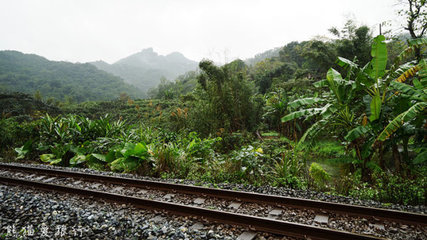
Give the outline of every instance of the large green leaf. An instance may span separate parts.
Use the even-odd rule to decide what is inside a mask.
[[[86,155],[75,155],[74,157],[70,159],[70,164],[73,165],[77,165],[81,163],[86,162],[87,158],[86,160]]]
[[[111,170],[116,171],[121,171],[128,172],[136,170],[140,165],[141,164],[138,160],[131,158],[119,158],[110,163],[111,167]]]
[[[329,86],[329,87],[335,95],[339,103],[340,102],[341,104],[343,97],[344,97],[342,92],[340,91],[339,90],[339,86],[344,84],[344,81],[340,73],[334,69],[332,68],[330,68],[327,73],[327,78]]]
[[[323,80],[318,81],[313,84],[316,88],[326,87],[330,85],[328,85],[328,81],[327,79],[323,79]]]
[[[301,117],[306,117],[306,118],[314,115],[320,113],[320,110],[317,108],[311,108],[309,109],[304,109],[297,111],[291,113],[281,118],[281,121],[284,122],[290,121]]]
[[[111,170],[116,171],[122,171],[124,170],[124,166],[123,161],[126,159],[122,157],[123,158],[118,158],[110,163],[111,169]]]
[[[357,126],[357,127],[349,131],[345,137],[346,140],[350,142],[362,136],[368,132],[369,130],[370,129],[366,126]]]
[[[283,117],[282,117],[281,121],[284,122],[285,122],[302,117],[309,118],[307,117],[311,117],[317,114],[325,113],[328,109],[330,106],[330,104],[328,104],[321,108],[315,108],[305,109],[294,112],[291,113]]]
[[[356,77],[355,81],[357,84],[358,85],[362,85],[364,89],[365,88],[369,88],[370,87],[377,82],[375,78],[375,81],[369,74],[372,70],[372,62],[368,62],[361,70],[362,71],[358,71]]]
[[[33,146],[33,141],[31,140],[29,140],[25,142],[23,146],[14,149],[18,154],[17,158],[15,159],[22,159],[32,150]]]
[[[371,114],[369,118],[369,119],[371,122],[376,120],[379,118],[381,111],[381,104],[382,106],[381,98],[379,94],[375,94],[377,95],[374,95],[371,101],[370,106]]]
[[[371,51],[371,55],[373,58],[371,61],[372,71],[370,72],[370,76],[375,79],[381,78],[384,76],[387,63],[387,49],[385,41],[385,37],[382,35],[377,35],[379,36],[375,37],[373,42]]]
[[[51,164],[56,164],[61,162],[63,160],[60,158],[54,158],[57,157],[53,154],[42,154],[41,156],[40,154],[40,158],[43,162],[47,162]]]
[[[346,69],[351,68],[358,68],[358,65],[355,63],[347,59],[342,57],[338,57],[336,63],[340,66]]]
[[[134,150],[132,151],[134,151],[133,155],[136,156],[140,156],[147,152],[148,149],[147,148],[145,143],[141,142],[141,143],[136,144]]]
[[[327,121],[323,119],[322,119],[313,124],[310,128],[308,128],[299,141],[297,146],[299,146],[305,142],[306,142],[307,139],[312,142],[316,137],[321,130],[325,128],[324,127],[327,123]]]
[[[132,155],[133,155],[135,147],[135,145],[136,144],[132,143],[129,142],[124,145],[124,146],[120,151],[120,152],[124,157],[128,157]]]
[[[422,83],[417,79],[415,79],[417,78],[413,79],[413,84],[416,89],[420,90],[424,89],[424,87]]]
[[[336,62],[337,64],[347,70],[347,74],[345,78],[348,82],[354,75],[354,73],[358,73],[360,70],[359,66],[355,63],[347,59],[339,56]],[[353,86],[356,87],[356,85]]]
[[[386,140],[406,122],[407,122],[413,119],[419,114],[424,111],[425,107],[427,106],[427,102],[420,102],[414,105],[406,111],[400,114],[389,123],[385,128],[379,135],[377,138],[378,141],[384,141]]]
[[[40,157],[41,161],[45,162],[49,162],[51,159],[55,158],[55,155],[53,154],[44,154],[40,155]]]
[[[109,163],[115,160],[116,158],[116,152],[115,150],[111,150],[110,153],[109,151],[105,157],[105,161]]]
[[[104,162],[107,162],[106,156],[102,154],[92,153],[91,155],[97,159]]]
[[[292,109],[296,109],[302,106],[307,105],[311,105],[311,104],[323,101],[323,99],[312,97],[308,97],[310,98],[306,98],[298,99],[289,103],[288,106],[292,108]]]
[[[408,95],[411,99],[423,101],[427,96],[423,91],[416,89],[413,87],[407,84],[393,81],[393,82],[390,84],[392,88],[404,94]]]
[[[424,151],[418,154],[414,160],[413,161],[414,164],[419,164],[423,163],[427,161],[427,150]]]

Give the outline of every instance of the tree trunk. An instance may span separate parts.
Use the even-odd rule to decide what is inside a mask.
[[[400,154],[398,150],[398,146],[399,145],[395,144],[393,145],[392,146],[392,151],[394,162],[396,173],[398,173],[399,174],[401,170],[401,163]]]
[[[366,159],[362,159],[362,158],[359,146],[357,144],[355,145],[356,155],[360,162],[362,162],[361,172],[362,176],[362,181],[367,181],[368,179],[368,174],[366,166],[367,162]]]
[[[404,137],[403,142],[403,159],[405,164],[410,164],[409,159],[408,145],[409,141],[409,137]]]
[[[384,152],[383,145],[381,141],[378,151],[379,155],[379,164],[381,169],[384,170],[385,170]]]

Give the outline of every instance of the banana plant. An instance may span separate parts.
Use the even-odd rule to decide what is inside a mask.
[[[401,91],[402,94],[408,94],[414,105],[413,105],[408,109],[397,116],[392,120],[390,122],[383,130],[378,136],[376,140],[379,141],[384,141],[390,138],[394,132],[395,132],[406,123],[414,119],[424,113],[424,111],[427,105],[427,94],[426,92],[427,88],[423,86],[423,89],[417,89],[407,84],[402,83],[398,82],[392,82],[391,87],[398,91]]]
[[[329,92],[323,95],[323,101],[313,101],[297,100],[304,108],[288,114],[281,119],[284,122],[303,117],[307,119],[315,117],[318,119],[304,134],[299,143],[313,139],[322,131],[334,126],[339,138],[347,140],[347,146],[353,148],[359,161],[362,165],[362,176],[367,163],[372,158],[374,142],[385,141],[404,124],[423,114],[425,107],[425,85],[426,79],[425,60],[418,63],[414,62],[400,63],[410,55],[415,47],[427,45],[427,40],[410,41],[407,49],[400,54],[395,63],[389,70],[386,69],[387,61],[387,50],[384,36],[380,35],[374,38],[371,52],[372,60],[361,68],[354,62],[344,58],[337,58],[337,64],[343,68],[346,73],[344,79],[339,72],[332,68],[327,72],[326,79],[314,84],[318,87],[329,87]],[[400,111],[397,117],[393,115],[398,109],[390,104],[390,100],[400,92],[410,96],[412,106],[404,111]],[[418,75],[421,80],[413,79],[415,87],[402,83]],[[313,106],[321,102],[325,102],[323,106]],[[389,122],[390,117],[394,120]]]

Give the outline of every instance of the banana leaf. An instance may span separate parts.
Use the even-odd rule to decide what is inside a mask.
[[[281,122],[285,122],[302,117],[308,118],[318,114],[322,114],[325,113],[330,106],[330,104],[328,104],[323,107],[319,108],[315,108],[305,109],[294,112],[291,113],[281,118]]]
[[[372,71],[370,72],[370,76],[375,79],[381,78],[384,76],[387,63],[387,49],[385,41],[385,37],[382,35],[377,35],[379,36],[375,37],[373,42],[371,51],[371,55],[373,58],[371,61]]]
[[[350,60],[347,59],[342,57],[338,57],[336,61],[337,64],[345,69],[352,68],[358,68],[358,65]]]
[[[306,142],[306,139],[309,139],[309,141],[313,141],[321,130],[325,128],[324,127],[327,123],[327,121],[322,119],[313,124],[310,128],[308,128],[299,141],[297,145],[297,147]]]
[[[358,126],[349,131],[345,137],[346,140],[350,142],[351,142],[356,139],[362,136],[368,132],[369,132],[369,127],[365,126]]]
[[[312,97],[308,97],[310,98],[306,98],[298,99],[289,103],[288,106],[292,108],[292,109],[296,109],[302,106],[307,105],[311,105],[311,104],[323,101],[323,99]]]
[[[427,150],[424,151],[418,154],[414,160],[413,161],[414,164],[419,164],[423,163],[427,161]]]
[[[369,118],[369,119],[371,122],[376,120],[380,117],[381,109],[382,101],[381,103],[381,98],[379,94],[375,94],[377,95],[374,95],[371,101],[370,106],[371,114]]]
[[[418,114],[422,113],[427,105],[427,102],[420,102],[414,105],[406,111],[400,114],[389,123],[385,128],[379,135],[377,138],[377,141],[384,141],[386,140],[405,123],[410,121],[415,118]]]
[[[416,89],[413,87],[407,84],[398,82],[391,82],[391,87],[399,92],[409,96],[410,98],[414,100],[418,100],[422,101],[427,98],[427,93],[426,95],[423,91]]]

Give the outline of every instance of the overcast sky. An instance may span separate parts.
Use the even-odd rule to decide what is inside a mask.
[[[101,60],[111,63],[145,48],[153,47],[155,51],[163,55],[176,51],[181,52],[187,57],[196,61],[206,58],[221,62],[229,61],[237,57],[244,59],[272,48],[282,46],[292,41],[308,40],[318,35],[328,35],[327,29],[333,26],[342,27],[348,17],[353,17],[360,23],[375,28],[374,34],[378,34],[377,25],[384,21],[393,20],[395,30],[402,25],[396,21],[397,12],[396,0],[315,0],[311,1],[279,0],[127,0],[0,0],[0,50],[13,50],[41,55],[51,60],[82,62]]]

